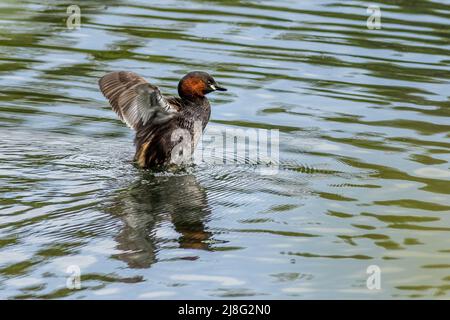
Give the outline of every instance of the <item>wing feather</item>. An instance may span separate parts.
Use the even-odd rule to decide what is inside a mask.
[[[164,123],[170,120],[178,111],[174,105],[170,103],[160,92],[159,88],[150,84],[143,78],[132,72],[119,71],[110,73],[102,77],[99,81],[99,87],[103,94],[109,101],[113,109],[118,115],[120,119],[130,127],[136,130],[141,127],[149,123],[160,124]]]

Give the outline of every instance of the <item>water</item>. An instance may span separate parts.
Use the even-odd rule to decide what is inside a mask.
[[[261,298],[265,299],[348,298],[368,299],[391,298],[450,298],[450,175],[449,166],[450,4],[447,0],[423,1],[172,1],[118,0],[100,4],[95,1],[79,1],[83,23],[80,30],[66,30],[66,4],[55,1],[7,1],[0,5],[0,193],[0,298],[148,298]],[[107,72],[121,69],[137,72],[169,94],[175,94],[177,80],[188,71],[207,70],[230,91],[211,95],[212,119],[207,129],[280,129],[279,173],[262,176],[254,164],[223,165],[204,162],[180,172],[155,173],[138,170],[133,164],[133,133],[118,120],[97,88],[97,79]],[[378,4],[382,11],[382,30],[369,30],[366,25],[368,4]],[[367,268],[373,264],[381,269],[381,289],[367,289]],[[67,289],[68,267],[81,270],[81,290]]]

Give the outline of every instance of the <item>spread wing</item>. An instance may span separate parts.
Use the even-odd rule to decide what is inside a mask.
[[[149,123],[157,124],[161,124],[170,120],[178,111],[174,105],[170,104],[168,100],[161,94],[159,88],[150,84],[144,79],[136,74],[131,72],[120,71],[107,74],[99,80],[99,87],[103,94],[109,101],[113,109],[118,115],[122,121],[135,130]]]

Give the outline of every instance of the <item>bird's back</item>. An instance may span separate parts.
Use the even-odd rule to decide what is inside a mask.
[[[179,110],[179,111],[173,118],[166,122],[160,124],[151,122],[136,131],[135,141],[136,149],[135,160],[140,167],[152,167],[170,164],[174,161],[172,152],[176,146],[184,147],[185,152],[189,152],[188,157],[192,154],[198,142],[199,137],[209,121],[210,113],[210,105],[206,97],[201,101],[191,102],[187,102],[175,97],[166,97],[167,101]]]

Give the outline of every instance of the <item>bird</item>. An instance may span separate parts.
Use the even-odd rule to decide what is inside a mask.
[[[136,148],[134,160],[140,168],[149,168],[169,166],[173,164],[177,165],[186,162],[192,155],[202,133],[210,119],[211,107],[206,95],[215,91],[228,91],[217,83],[213,77],[206,72],[200,71],[192,71],[183,76],[178,84],[178,93],[179,97],[163,95],[158,87],[149,83],[142,77],[135,73],[127,71],[115,71],[107,74],[100,78],[98,82],[100,90],[104,96],[108,99],[112,109],[125,124],[136,132],[134,140]]]

